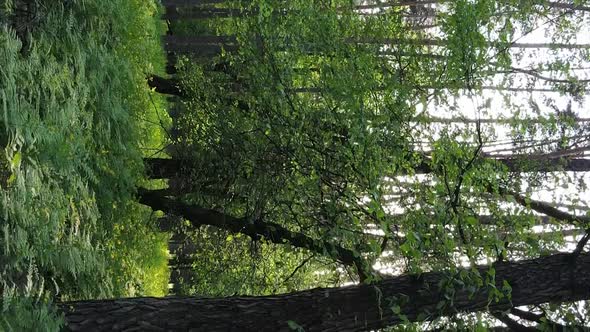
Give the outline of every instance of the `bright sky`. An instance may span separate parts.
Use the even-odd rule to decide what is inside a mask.
[[[431,102],[424,111],[431,116],[446,118],[486,119],[510,118],[515,116],[514,109],[520,109],[519,118],[526,118],[551,115],[556,113],[556,108],[561,111],[566,110],[569,104],[578,118],[590,118],[590,102],[587,96],[574,101],[569,97],[556,92],[504,92],[485,90],[482,94],[474,95],[466,94],[457,98],[455,108],[451,109],[435,105]],[[590,202],[590,190],[579,186],[580,182],[590,183],[590,175],[583,173],[574,174],[570,172],[546,176],[545,184],[549,189],[536,192],[531,198],[538,200],[567,204],[574,204],[587,207]],[[587,53],[580,58],[578,50],[572,52],[564,50],[555,51],[546,49],[527,49],[522,51],[519,59],[514,61],[511,66],[524,69],[533,69],[536,64],[547,62],[560,58],[566,58],[571,67],[579,68],[571,72],[581,80],[590,80],[590,59]],[[550,43],[554,32],[550,24],[543,24],[549,20],[544,19],[536,30],[517,40],[518,43]],[[508,125],[482,124],[484,131],[493,129],[494,141],[510,142],[511,138],[511,129]],[[590,24],[585,24],[568,43],[583,44],[590,44]],[[526,88],[532,76],[524,74],[514,74],[511,86]],[[378,262],[374,267],[384,272],[398,274],[402,267]],[[542,71],[543,76],[559,79],[568,78],[556,72]],[[449,124],[434,124],[424,133],[429,136],[438,129]],[[552,88],[537,79],[534,88]],[[570,236],[571,241],[564,250],[572,251],[576,241]],[[485,85],[500,85],[500,75]],[[404,211],[398,207],[392,206],[390,212],[399,213]],[[537,115],[532,111],[531,100],[538,106]],[[511,107],[506,107],[505,95],[510,96]],[[547,231],[548,227],[536,226],[535,231]],[[589,15],[583,15],[579,18],[586,22],[590,21]],[[590,121],[579,124],[590,130]],[[586,213],[579,209],[567,211],[571,213]],[[590,147],[590,138],[584,142],[586,147]],[[458,129],[466,124],[453,124]],[[504,148],[510,148],[513,144],[505,144]],[[381,233],[377,230],[370,230],[371,233]],[[383,256],[389,256],[391,252],[385,252]],[[494,145],[493,150],[503,147]]]
[[[514,109],[520,109],[519,118],[545,116],[555,114],[556,110],[565,111],[571,103],[571,110],[577,117],[590,119],[590,101],[586,93],[578,100],[552,92],[502,92],[486,90],[480,95],[464,95],[456,98],[456,108],[452,109],[436,106],[431,102],[424,111],[432,117],[477,119],[481,118],[486,119],[510,118],[516,116]],[[543,184],[549,189],[536,192],[531,198],[538,200],[563,204],[574,204],[580,208],[565,211],[576,214],[585,214],[590,203],[590,190],[581,184],[585,183],[590,184],[590,174],[584,173],[563,172],[559,174],[548,175]],[[552,61],[557,58],[570,58],[564,61],[570,64],[571,68],[577,68],[570,72],[581,80],[590,80],[590,50],[586,49],[582,55],[577,51],[555,51],[544,49],[528,49],[523,51],[520,58],[512,63],[514,68],[533,69],[536,64]],[[546,23],[517,41],[521,43],[550,43],[554,32]],[[585,22],[580,30],[575,33],[574,39],[566,42],[578,44],[590,44],[590,14],[580,14],[580,22]],[[508,125],[482,124],[483,130],[493,130],[495,141],[511,141],[511,129]],[[373,267],[387,274],[401,274],[404,268],[401,263],[395,263],[379,261]],[[513,76],[512,87],[530,87],[530,75],[517,74]],[[562,250],[572,252],[580,235],[575,238],[571,236],[566,237],[568,243]],[[556,79],[568,79],[558,73],[550,71],[543,71],[538,74]],[[450,124],[435,124],[425,131],[427,137],[437,129]],[[580,123],[586,136],[590,131],[590,121]],[[535,226],[534,232],[550,231],[550,226]],[[536,88],[551,88],[539,80],[532,86]],[[506,107],[504,95],[509,95],[513,107]],[[403,213],[401,207],[391,206],[391,213]],[[501,81],[501,77],[496,77],[488,85],[498,85]],[[580,146],[590,148],[590,136]],[[366,230],[375,234],[383,234],[379,229]],[[533,113],[531,104],[538,105],[537,114]],[[386,250],[381,257],[389,257],[393,253]],[[459,129],[466,124],[452,124]],[[464,257],[463,264],[468,265],[468,260]],[[587,150],[584,155],[590,158],[590,154]],[[509,148],[512,144],[508,144],[503,147]],[[492,149],[502,148],[502,146],[496,146]]]

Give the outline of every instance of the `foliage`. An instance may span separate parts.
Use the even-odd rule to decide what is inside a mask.
[[[263,240],[255,241],[243,235],[237,235],[211,229],[202,229],[197,232],[185,232],[189,237],[188,243],[193,246],[192,250],[194,254],[190,256],[190,264],[183,266],[189,269],[189,273],[183,273],[180,268],[172,268],[172,274],[179,273],[188,280],[181,280],[177,294],[220,297],[235,295],[267,295],[281,293],[287,293],[307,288],[337,284],[339,280],[339,274],[335,270],[332,262],[312,254],[286,246],[278,246],[267,243]]]
[[[154,234],[148,211],[134,203],[135,184],[141,179],[142,167],[140,145],[142,129],[138,118],[146,116],[145,110],[154,107],[151,99],[156,99],[145,85],[145,71],[163,67],[157,18],[157,6],[149,1],[41,1],[25,3],[18,1],[5,2],[0,16],[2,20],[0,60],[1,141],[5,152],[2,156],[1,205],[0,278],[3,294],[2,329],[22,330],[47,325],[47,329],[57,329],[57,323],[49,323],[55,315],[42,306],[45,299],[66,300],[142,294],[162,295],[167,288],[165,237]],[[143,145],[149,145],[153,138],[144,138]],[[27,296],[34,296],[41,300],[32,300]]]
[[[171,105],[147,86],[146,76],[163,73],[165,64],[159,40],[165,29],[158,17],[162,12],[153,0],[70,0],[65,2],[5,0],[0,3],[0,142],[5,152],[0,158],[0,287],[3,293],[1,329],[59,329],[61,321],[47,303],[79,299],[168,294],[168,279],[185,279],[175,293],[199,295],[262,295],[359,281],[369,283],[382,277],[372,266],[386,266],[393,274],[445,271],[447,276],[437,285],[445,294],[435,309],[450,313],[457,289],[488,290],[488,303],[511,298],[511,284],[497,279],[493,267],[480,274],[475,265],[527,258],[563,250],[563,232],[588,227],[581,218],[554,218],[541,226],[532,195],[553,184],[545,174],[512,172],[505,159],[515,159],[522,171],[540,169],[535,160],[554,161],[546,156],[569,156],[582,144],[587,144],[587,128],[579,124],[572,103],[581,103],[588,81],[580,80],[570,67],[587,65],[588,49],[554,43],[569,43],[583,21],[560,2],[461,0],[425,6],[384,6],[373,12],[364,12],[351,1],[259,0],[218,4],[215,9],[238,9],[236,17],[174,21],[168,26],[173,36],[224,35],[240,46],[234,52],[223,46],[220,54],[205,59],[187,55],[175,59],[181,100]],[[136,186],[162,189],[177,200],[234,216],[247,223],[272,222],[324,246],[314,252],[208,227],[174,229],[172,234],[158,232],[160,216],[135,202]],[[184,162],[181,173],[169,181],[144,179],[142,157],[168,157]],[[486,113],[498,118],[500,106],[525,120],[511,119],[507,158],[497,141],[500,121],[484,129],[479,118]],[[407,322],[397,329],[418,330],[425,326],[409,323],[403,311],[409,299],[402,294],[379,294],[379,303]],[[553,41],[536,54],[514,48],[538,26],[545,26]],[[434,322],[435,327],[483,330],[491,325],[486,314],[476,314],[462,322],[455,316]],[[433,125],[432,111],[463,120],[461,97],[471,100],[470,114],[476,121]],[[570,102],[564,110],[549,96],[541,103],[533,99],[533,90],[539,85],[562,94]],[[573,304],[546,307],[549,317],[580,321]],[[188,257],[168,257],[167,247],[179,238],[192,250]],[[433,12],[434,32],[416,25],[411,15]],[[346,264],[335,247],[349,248],[362,265]],[[584,182],[557,174],[554,183],[584,188]],[[490,89],[502,92],[503,103],[482,100]],[[524,104],[511,92],[520,89],[530,94]],[[526,76],[523,87],[514,88],[515,74]],[[537,226],[550,227],[551,232],[535,232]],[[543,76],[549,68],[558,78]],[[177,265],[171,275],[167,264]],[[526,120],[536,114],[535,124]]]
[[[523,98],[512,93],[515,73],[526,75],[524,91],[533,105],[532,88],[537,83],[565,93],[571,100],[580,100],[580,90],[569,86],[578,82],[563,64],[565,58],[587,64],[586,50],[563,49],[564,55],[554,49],[556,44],[539,47],[550,49],[550,56],[537,57],[528,53],[531,70],[514,67],[522,63],[526,53],[513,46],[539,26],[555,32],[554,41],[569,37],[575,20],[545,1],[454,1],[437,6],[437,30],[432,34],[410,27],[404,9],[394,6],[372,15],[360,15],[349,2],[255,0],[236,6],[244,14],[231,18],[174,22],[174,34],[197,35],[201,33],[234,36],[239,48],[205,59],[190,55],[178,58],[178,76],[184,96],[174,115],[175,140],[172,157],[188,161],[188,170],[170,184],[171,192],[186,201],[252,220],[269,220],[311,237],[351,248],[368,262],[392,266],[395,273],[443,270],[452,274],[460,267],[547,254],[564,248],[560,232],[570,227],[557,219],[551,222],[556,234],[538,234],[538,217],[528,205],[530,194],[549,184],[544,174],[515,174],[490,154],[499,124],[483,129],[481,123],[433,127],[425,113],[430,109],[453,117],[463,98],[470,98],[472,120],[486,114],[498,117],[497,102],[483,101],[488,89],[501,91],[507,116],[522,113],[532,118],[531,110],[516,104]],[[539,115],[535,124],[514,118],[510,157],[526,165],[527,153],[551,153],[582,144],[587,130],[578,124],[570,108],[554,116]],[[452,304],[455,287],[488,288],[491,302],[510,297],[511,285],[496,280],[492,270],[487,275],[461,274],[448,280],[448,302],[441,302],[440,311]],[[564,80],[543,77],[536,68],[559,68]],[[216,248],[232,251],[220,243],[208,243],[212,248],[201,247],[203,258]],[[232,278],[244,274],[237,263],[223,273]],[[197,292],[206,292],[206,287],[195,280]],[[336,260],[338,256],[327,248],[323,254]],[[195,270],[208,265],[200,256]],[[415,175],[420,168],[429,168],[426,175]],[[520,142],[534,142],[533,147],[522,146]],[[522,199],[511,194],[524,192]],[[398,311],[403,312],[403,304],[397,303]],[[464,113],[453,119],[460,123]],[[534,160],[529,166],[540,168]],[[544,22],[550,13],[557,15]]]

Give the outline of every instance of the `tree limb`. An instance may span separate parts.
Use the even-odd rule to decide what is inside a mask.
[[[251,220],[247,218],[237,218],[217,211],[183,203],[176,199],[165,197],[161,192],[139,189],[139,202],[149,206],[156,210],[160,210],[168,214],[178,214],[189,220],[194,227],[199,227],[203,225],[209,225],[235,233],[241,233],[255,239],[264,238],[268,241],[278,244],[289,244],[295,247],[306,249],[321,255],[327,255],[345,265],[355,267],[362,282],[374,276],[373,272],[359,253],[324,240],[316,240],[304,234],[292,231],[279,224],[257,220]]]

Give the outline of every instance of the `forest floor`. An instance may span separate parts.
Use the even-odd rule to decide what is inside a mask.
[[[19,0],[0,0],[0,143],[5,150],[0,155],[0,286],[2,303],[0,314],[0,330],[57,330],[62,321],[46,306],[48,302],[78,299],[133,296],[161,296],[168,293],[167,236],[157,232],[151,210],[135,203],[136,185],[144,183],[142,157],[157,155],[164,138],[167,121],[165,99],[149,89],[145,78],[147,74],[163,73],[165,62],[160,38],[164,30],[156,1],[136,0],[39,0],[35,2]]]

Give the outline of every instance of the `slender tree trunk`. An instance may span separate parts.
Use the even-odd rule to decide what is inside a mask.
[[[191,297],[139,298],[70,302],[59,305],[70,331],[118,331],[136,329],[148,330],[201,331],[291,331],[290,326],[299,326],[306,331],[363,331],[381,328],[403,322],[402,313],[408,321],[417,321],[421,318],[430,320],[459,312],[474,312],[488,310],[497,312],[524,305],[583,300],[590,298],[590,254],[583,253],[577,256],[560,254],[531,260],[494,264],[496,288],[501,289],[505,280],[512,288],[510,297],[496,301],[488,299],[488,290],[484,286],[473,293],[464,288],[456,288],[453,302],[446,301],[438,286],[449,277],[441,273],[425,273],[419,276],[407,275],[389,279],[370,285],[353,286],[327,289],[317,289],[281,295],[262,297],[236,297],[207,299]],[[400,306],[400,313],[396,314],[392,308],[396,304],[395,298],[407,298]],[[490,267],[479,267],[479,272],[484,278]],[[442,300],[447,305],[436,307]]]
[[[169,51],[174,51],[178,48],[185,52],[197,51],[198,47],[211,46],[222,46],[228,50],[236,50],[237,48],[235,36],[231,35],[225,36],[164,36],[165,44],[169,46]],[[400,45],[433,46],[443,47],[448,45],[447,41],[443,39],[413,39],[383,38],[375,39],[368,38],[366,39],[349,39],[345,42],[353,44]],[[586,49],[590,48],[590,44],[549,43],[510,43],[506,48],[523,49]],[[495,42],[488,42],[489,46],[504,46]],[[313,45],[309,45],[312,50]]]
[[[227,3],[236,2],[235,0],[162,0],[162,5],[167,6],[197,6],[211,4],[215,4],[227,2]]]
[[[552,172],[557,171],[590,172],[590,159],[578,158],[572,159],[550,158],[543,159],[538,157],[534,162],[525,158],[519,159],[491,159],[505,165],[510,172]],[[145,158],[144,161],[148,176],[152,179],[172,178],[178,175],[182,174],[182,161],[175,159],[153,158]],[[432,169],[428,162],[425,161],[415,166],[414,171],[418,174],[424,174],[431,173]]]
[[[562,93],[561,91],[551,88],[525,88],[513,87],[491,86],[483,86],[477,89],[493,91],[516,92],[523,92],[530,93],[534,92],[553,93]],[[418,85],[413,87],[416,89],[427,90],[467,90],[466,86],[448,86],[440,85],[436,86],[432,85]],[[301,87],[297,88],[287,89],[288,92],[297,93],[311,93],[318,94],[326,91],[325,89],[316,87]],[[372,91],[384,91],[389,88],[385,87],[378,87]],[[235,92],[241,92],[241,90],[232,90]],[[575,91],[565,91],[569,93],[577,91]]]
[[[197,19],[225,18],[234,17],[236,18],[248,16],[253,14],[256,12],[250,11],[247,12],[240,9],[230,8],[202,7],[192,8],[181,10],[179,12],[179,8],[174,6],[166,7],[166,11],[161,18],[172,21],[175,20],[188,19],[192,20]]]
[[[421,117],[415,120],[420,122],[427,123],[441,123],[445,124],[458,123],[465,123],[474,124],[478,123],[495,125],[502,124],[524,123],[531,124],[545,124],[548,122],[548,118],[544,117],[534,118],[521,119],[507,118],[500,118],[496,119],[492,118],[484,118],[480,119],[459,117],[449,118],[445,118],[433,116],[428,116],[426,117]],[[585,125],[582,123],[590,122],[590,118],[574,118],[574,123],[581,123],[581,125]]]
[[[167,74],[172,75],[176,74],[177,72],[176,63],[177,65],[177,56],[173,52],[169,52],[167,53],[166,62],[166,67],[165,69]]]
[[[177,20],[193,20],[219,18],[241,18],[250,17],[258,14],[258,10],[246,10],[234,8],[201,7],[187,8],[181,8],[174,6],[168,6],[165,13],[162,18],[170,21]],[[406,14],[400,13],[399,15],[408,19],[413,19],[434,18],[435,14],[424,15]],[[276,10],[271,15],[280,16],[288,14],[298,14],[299,12],[295,10],[284,11],[280,11]],[[377,14],[361,12],[357,12],[357,16],[367,16],[380,15]]]
[[[441,4],[451,1],[439,0],[428,0],[406,1],[384,1],[380,3],[367,5],[359,5],[354,8],[358,10],[377,9],[384,9],[396,7],[407,6],[420,6],[436,4]],[[572,3],[555,2],[549,1],[544,4],[540,4],[540,6],[546,6],[547,8],[558,9],[563,9],[583,11],[590,11],[590,7],[581,5],[576,5]]]
[[[139,202],[166,213],[182,216],[189,220],[192,226],[196,228],[205,225],[213,226],[230,232],[243,234],[255,239],[263,238],[273,243],[290,245],[323,255],[327,255],[345,265],[356,268],[361,282],[367,279],[373,272],[363,259],[360,254],[330,242],[309,237],[305,234],[291,231],[279,224],[246,218],[236,218],[220,212],[191,205],[185,204],[175,199],[167,198],[157,191],[141,190]]]
[[[540,172],[545,173],[557,171],[590,172],[590,159],[572,159],[550,158],[543,159],[539,158],[533,161],[527,159],[523,156],[519,159],[500,159],[486,158],[489,160],[494,160],[506,166],[510,172]],[[415,172],[418,174],[425,174],[430,173],[433,171],[428,162],[423,162],[415,167]]]
[[[211,57],[220,54],[223,49],[228,52],[232,52],[237,50],[236,40],[234,36],[190,36],[192,37],[183,36],[167,35],[163,37],[164,47],[167,52],[172,52],[176,54],[191,54],[196,56]]]
[[[169,179],[181,174],[182,172],[182,166],[183,162],[177,159],[155,158],[143,158],[144,166],[146,170],[147,176],[152,179]]]
[[[148,79],[148,85],[152,88],[154,88],[156,92],[180,97],[184,95],[183,94],[179,87],[177,82],[175,80],[171,79],[164,78],[157,75],[151,75]]]
[[[171,290],[172,294],[178,295],[182,293],[182,284],[190,284],[193,277],[192,267],[182,266],[184,267],[176,267],[171,270],[170,279],[170,284],[172,284],[172,288]]]

